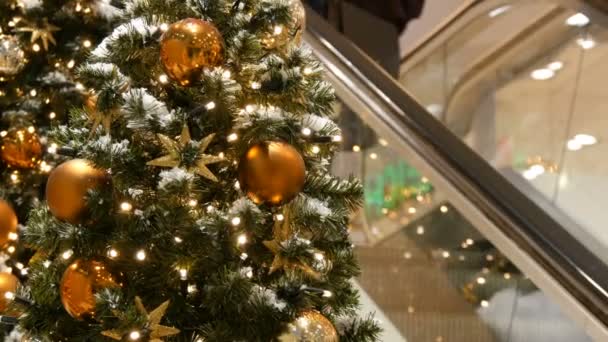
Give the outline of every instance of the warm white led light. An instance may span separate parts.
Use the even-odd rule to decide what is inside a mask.
[[[216,106],[215,102],[212,101],[208,103],[205,106],[205,108],[208,110],[212,110],[216,108]]]
[[[136,254],[135,256],[137,260],[142,261],[146,259],[146,252],[143,250],[139,250]]]
[[[243,245],[247,243],[247,236],[244,234],[242,234],[238,236],[237,240],[237,244],[239,245]]]

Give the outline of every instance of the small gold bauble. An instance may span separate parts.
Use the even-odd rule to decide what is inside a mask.
[[[224,43],[222,35],[213,24],[204,20],[192,18],[188,18],[172,24],[162,36],[160,44],[160,51],[161,61],[165,70],[169,77],[183,86],[191,85],[198,78],[205,67],[213,67],[218,66],[224,61]]]
[[[290,201],[302,190],[305,180],[305,165],[301,154],[293,147],[287,143],[274,141],[268,141],[252,145],[241,158],[239,165],[239,182],[241,187],[254,202],[258,204],[265,203],[276,206]]]
[[[4,200],[0,200],[0,247],[4,246],[9,242],[11,234],[16,234],[18,225],[18,219],[12,207]]]
[[[0,313],[4,313],[6,311],[8,304],[7,300],[5,296],[7,292],[15,293],[17,289],[19,282],[17,277],[10,273],[1,272],[0,275]]]
[[[11,167],[22,168],[33,168],[39,164],[42,153],[42,146],[38,136],[35,132],[34,127],[28,128],[15,128],[8,131],[6,135],[2,138],[1,157],[3,161]]]
[[[121,287],[118,281],[103,262],[91,260],[77,260],[66,269],[61,280],[60,287],[60,294],[62,303],[64,308],[70,315],[76,319],[92,318],[94,316],[96,303],[95,294],[104,289]]]
[[[288,0],[289,4],[291,19],[287,27],[279,26],[274,26],[271,30],[262,40],[262,45],[268,49],[279,48],[284,46],[293,41],[297,44],[300,44],[303,33],[306,28],[306,12],[301,0]]]
[[[319,312],[311,310],[303,313],[293,322],[288,325],[287,331],[279,337],[279,342],[339,342],[339,337],[337,331],[331,322]]]
[[[81,159],[76,159],[65,162],[53,170],[49,176],[46,188],[46,198],[50,211],[57,218],[75,224],[80,223],[86,211],[86,201],[85,197],[88,191],[97,188],[109,180],[105,171],[95,168],[88,161]]]
[[[25,66],[26,62],[25,53],[17,37],[13,36],[5,35],[0,34],[0,78],[5,77],[11,77],[17,75]]]

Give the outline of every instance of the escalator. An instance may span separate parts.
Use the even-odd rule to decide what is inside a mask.
[[[594,7],[581,3],[578,9],[566,6],[574,1],[474,1],[407,57],[400,80],[395,80],[311,11],[305,39],[323,64],[340,100],[336,110],[337,120],[344,123],[344,141],[356,141],[357,132],[372,131],[363,144],[349,143],[333,162],[334,173],[345,176],[353,174],[363,180],[365,188],[365,206],[352,221],[351,233],[363,271],[357,282],[362,290],[363,302],[374,307],[386,331],[382,341],[473,341],[608,341],[608,249],[592,234],[604,221],[582,221],[574,208],[564,208],[561,180],[568,165],[568,141],[575,139],[572,129],[578,101],[587,96],[601,97],[584,81],[585,63],[601,60],[585,56],[592,48],[584,48],[586,38],[601,47],[603,27],[594,25],[605,17]],[[550,113],[526,121],[537,102],[547,103],[568,113],[563,121]],[[542,69],[553,71],[551,78],[564,80],[552,86],[535,79],[529,80],[531,74]],[[540,100],[521,84],[528,82],[540,93],[557,89],[552,98]],[[563,25],[580,10],[592,21],[582,25]],[[566,138],[538,142],[544,135],[533,132],[559,130]],[[513,134],[513,150],[506,154],[500,139]],[[600,133],[597,142],[581,146],[582,153],[602,147]],[[339,120],[344,115],[356,114],[358,120]],[[597,117],[586,117],[586,123],[592,127]],[[542,151],[554,149],[559,158]],[[541,152],[525,150],[537,146]],[[574,60],[560,57],[568,53]]]

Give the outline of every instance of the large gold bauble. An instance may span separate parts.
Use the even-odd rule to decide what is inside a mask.
[[[76,159],[65,162],[53,170],[48,179],[46,190],[46,198],[50,211],[57,218],[75,224],[80,223],[86,211],[86,202],[85,197],[88,191],[98,187],[107,182],[108,178],[105,171],[95,168],[86,160],[80,159]]]
[[[5,313],[3,312],[7,310],[8,302],[5,296],[7,292],[15,293],[17,289],[19,282],[17,277],[10,273],[1,272],[0,275],[0,313]]]
[[[2,35],[0,32],[0,81],[5,80],[2,78],[9,78],[18,74],[25,66],[26,62],[25,53],[17,37],[6,35]]]
[[[301,154],[293,147],[287,143],[275,141],[268,141],[252,145],[241,158],[239,165],[239,182],[241,187],[247,194],[251,200],[258,204],[265,203],[272,205],[279,205],[290,201],[302,190],[305,180],[305,165]]]
[[[165,70],[169,77],[183,86],[188,86],[195,82],[205,67],[213,67],[221,65],[224,60],[224,43],[222,35],[214,25],[204,20],[192,18],[188,18],[172,24],[161,38],[160,47],[160,53],[161,61]]]
[[[120,287],[119,282],[104,263],[100,261],[90,260],[77,260],[66,269],[61,280],[60,287],[60,294],[62,303],[64,308],[70,315],[76,319],[92,318],[95,313],[96,302],[95,298],[95,294],[104,289]]]
[[[297,44],[300,44],[303,33],[306,28],[306,12],[301,0],[288,0],[290,9],[291,19],[287,27],[277,26],[272,27],[271,31],[263,37],[262,44],[265,48],[270,49],[283,47],[293,41]]]
[[[287,331],[279,337],[279,342],[339,342],[339,337],[337,331],[331,322],[319,312],[310,310],[303,313],[293,322],[288,325]]]
[[[9,166],[17,168],[32,168],[37,166],[40,161],[42,154],[42,147],[39,138],[32,126],[31,127],[29,128],[15,128],[8,131],[2,139],[1,156],[2,160]]]
[[[11,234],[16,234],[18,225],[18,219],[15,212],[11,206],[4,200],[0,200],[0,247],[4,246],[9,242]]]

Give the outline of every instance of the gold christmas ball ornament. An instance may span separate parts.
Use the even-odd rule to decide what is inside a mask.
[[[276,206],[292,200],[303,189],[306,171],[304,161],[300,153],[292,146],[284,142],[272,141],[266,141],[251,146],[241,158],[239,165],[239,185],[247,194],[251,200],[258,204],[265,203]]]
[[[14,294],[17,290],[19,283],[18,278],[12,274],[3,272],[0,275],[0,313],[4,313],[8,306],[8,300],[5,295],[9,292]]]
[[[42,154],[42,145],[33,127],[27,128],[15,128],[8,131],[2,138],[2,145],[0,155],[4,162],[11,167],[20,168],[33,168],[37,166],[40,161]]]
[[[306,12],[301,0],[288,0],[290,10],[291,20],[287,26],[279,25],[272,26],[267,34],[262,38],[262,45],[268,49],[279,48],[284,46],[293,41],[297,44],[300,44],[303,33],[306,28]]]
[[[57,218],[75,224],[79,223],[86,212],[86,198],[87,192],[100,186],[109,180],[105,171],[94,167],[87,160],[79,159],[64,162],[52,171],[48,179],[46,190],[46,198],[50,211]]]
[[[189,86],[199,77],[204,68],[218,66],[222,64],[224,60],[224,51],[225,49],[223,37],[216,27],[211,23],[204,20],[192,18],[188,18],[171,24],[161,38],[160,47],[160,51],[161,61],[168,76],[182,86]]]
[[[10,240],[11,234],[16,234],[18,225],[18,219],[15,212],[11,206],[4,200],[0,200],[0,246],[6,245]]]
[[[331,322],[319,312],[311,310],[303,313],[293,322],[289,324],[286,332],[278,338],[280,342],[339,342],[339,337],[337,331]]]
[[[0,32],[0,78],[9,78],[16,75],[24,69],[26,62],[25,53],[17,37],[6,35],[2,35]]]
[[[104,262],[92,260],[83,260],[81,259],[74,262],[66,269],[60,283],[60,294],[63,307],[73,318],[77,319],[92,318],[95,313],[96,302],[95,298],[95,294],[104,289],[120,287],[120,283],[110,271]]]

